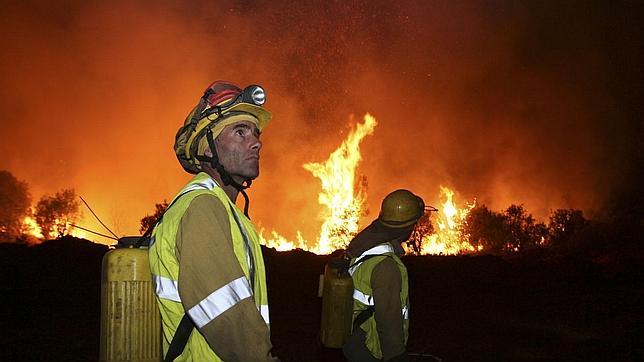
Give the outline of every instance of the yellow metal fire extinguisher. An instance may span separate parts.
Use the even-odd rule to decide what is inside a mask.
[[[148,239],[137,237],[124,237],[119,240],[116,248],[106,253],[102,261],[100,361],[130,361],[145,362],[152,361],[157,362],[161,360],[162,356],[160,315],[155,298],[148,258],[148,251],[146,243],[140,241]]]
[[[348,273],[348,268],[349,260],[343,257],[337,257],[329,260],[325,267],[324,273],[320,283],[321,287],[322,305],[322,312],[320,338],[323,345],[329,348],[341,348],[351,333],[351,328],[353,309],[353,282],[351,277]]]

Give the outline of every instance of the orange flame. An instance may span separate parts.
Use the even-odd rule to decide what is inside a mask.
[[[364,123],[359,123],[342,143],[339,148],[332,152],[327,160],[322,163],[307,163],[302,166],[320,180],[322,189],[318,197],[318,202],[326,207],[320,216],[323,222],[317,241],[312,245],[298,233],[296,241],[290,241],[285,238],[275,231],[271,231],[271,238],[266,239],[263,235],[264,230],[260,229],[261,242],[265,245],[280,250],[290,250],[294,248],[298,248],[320,254],[329,254],[335,250],[345,248],[351,239],[358,231],[358,224],[365,199],[365,193],[359,184],[356,191],[355,171],[361,157],[359,145],[365,136],[372,134],[377,122],[373,116],[366,114],[364,118]]]
[[[453,201],[454,191],[446,187],[440,186],[441,194],[444,201],[436,214],[436,221],[435,223],[438,227],[433,234],[427,235],[423,237],[420,249],[420,254],[433,254],[452,255],[476,252],[481,250],[480,246],[476,247],[470,244],[466,235],[463,231],[464,222],[471,209],[475,207],[475,201],[459,209]]]
[[[43,240],[44,238],[41,228],[32,217],[28,216],[23,219],[23,232],[27,235],[38,239]],[[76,237],[76,238],[87,239],[87,234],[81,230],[77,230],[69,220],[67,223],[67,234]],[[53,225],[50,232],[51,235],[55,235],[58,233]],[[58,219],[56,219],[54,223],[58,223]]]
[[[319,254],[328,254],[338,249],[344,249],[359,230],[359,221],[366,198],[365,190],[355,182],[355,170],[361,159],[359,144],[365,136],[372,134],[377,123],[374,117],[368,114],[364,118],[364,123],[358,125],[324,163],[308,163],[302,166],[320,180],[322,188],[317,201],[326,207],[320,216],[323,222],[319,235],[315,243],[311,244],[297,231],[296,241],[288,240],[273,229],[268,237],[264,237],[265,229],[260,229],[261,243],[278,251],[285,251],[297,248]],[[467,235],[463,235],[462,227],[469,212],[475,205],[475,201],[459,209],[453,200],[454,190],[441,186],[441,195],[444,200],[437,214],[435,223],[438,227],[433,233],[422,238],[420,254],[460,254],[480,251],[481,247],[476,247],[467,242]],[[414,252],[407,247],[407,253]]]
[[[32,217],[28,216],[23,219],[23,232],[28,235],[41,239],[43,239],[43,235],[42,234],[41,229],[34,219]]]

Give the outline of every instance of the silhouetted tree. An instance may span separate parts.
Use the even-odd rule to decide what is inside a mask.
[[[527,213],[522,205],[512,205],[506,209],[504,216],[504,220],[511,234],[511,242],[505,247],[510,251],[520,252],[526,250],[532,249],[541,245],[542,241],[547,235],[547,229],[544,223],[536,223],[532,215]]]
[[[464,229],[464,233],[469,236],[469,242],[473,245],[481,245],[483,253],[499,254],[506,250],[508,245],[512,245],[512,233],[506,221],[506,217],[499,213],[489,210],[485,205],[481,204],[473,208],[467,215]]]
[[[162,214],[164,213],[168,206],[168,202],[165,200],[162,201],[164,202],[155,204],[155,211],[153,215],[147,215],[142,218],[140,222],[141,226],[139,230],[142,235],[145,231],[154,226],[154,225]]]
[[[4,170],[0,170],[0,241],[14,241],[23,231],[23,221],[25,217],[30,215],[30,210],[31,198],[28,191],[28,185],[24,182],[17,179],[9,172]]]
[[[46,239],[50,239],[53,233],[58,238],[68,234],[72,228],[71,224],[80,216],[79,204],[76,193],[73,189],[64,189],[52,196],[45,195],[41,198],[36,206],[35,217],[36,223],[40,226],[42,234]]]
[[[580,246],[579,244],[583,239],[582,234],[589,225],[589,221],[585,219],[581,210],[565,209],[559,209],[554,211],[549,218],[548,233],[548,243],[552,251],[568,253]]]

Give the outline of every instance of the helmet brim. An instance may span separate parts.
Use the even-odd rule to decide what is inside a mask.
[[[270,121],[272,117],[271,113],[265,109],[263,107],[248,103],[238,103],[227,109],[225,113],[234,112],[243,112],[248,113],[252,115],[257,118],[259,122],[258,127],[261,132],[264,129]]]
[[[378,222],[382,224],[385,227],[392,229],[402,229],[410,226],[413,225],[418,222],[419,218],[415,218],[413,219],[405,222],[399,223],[388,222],[378,218]]]

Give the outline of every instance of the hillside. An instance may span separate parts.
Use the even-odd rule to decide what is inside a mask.
[[[403,258],[409,269],[411,308],[409,351],[418,354],[423,353],[434,356],[417,360],[471,361],[636,361],[644,359],[643,266],[640,262],[623,260],[606,264],[599,264],[571,257],[551,259],[536,256],[508,259],[493,257],[417,256]],[[108,250],[105,246],[74,238],[66,238],[32,246],[0,243],[1,291],[3,298],[0,361],[92,361],[98,359],[100,314],[100,277],[101,259]],[[339,351],[321,348],[318,341],[321,301],[317,296],[318,278],[328,258],[300,251],[278,253],[272,249],[264,249],[268,273],[269,293],[274,351],[283,361],[343,361]]]

